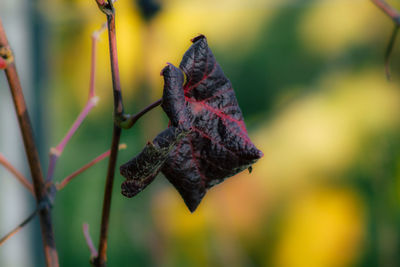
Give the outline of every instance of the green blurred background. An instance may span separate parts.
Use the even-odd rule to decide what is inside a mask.
[[[400,79],[399,48],[395,47],[392,65],[393,82],[385,80],[383,55],[394,24],[368,0],[247,0],[224,0],[218,1],[172,0],[148,1],[120,0],[115,4],[118,50],[124,100],[127,112],[133,113],[161,97],[163,84],[159,73],[167,61],[178,65],[184,52],[190,45],[190,39],[201,33],[207,36],[210,46],[228,78],[232,82],[252,140],[266,154],[254,167],[252,173],[244,172],[211,189],[195,213],[190,214],[177,192],[161,175],[144,191],[133,199],[126,199],[120,193],[121,175],[116,176],[112,206],[108,250],[108,266],[275,266],[279,267],[400,266]],[[41,0],[29,5],[35,17],[33,47],[39,52],[33,56],[35,113],[35,127],[41,147],[41,156],[46,170],[48,149],[59,142],[86,102],[90,69],[91,33],[100,27],[105,19],[93,0]],[[54,210],[55,235],[61,266],[88,266],[89,252],[82,234],[82,222],[89,223],[92,237],[97,245],[107,162],[103,161],[83,174],[57,195]],[[99,104],[90,114],[64,151],[56,170],[57,182],[110,147],[112,127],[112,96],[107,37],[104,33],[99,42],[96,83],[96,91],[100,98]],[[145,116],[133,129],[123,132],[122,140],[129,148],[120,152],[118,161],[121,165],[135,155],[167,125],[168,120],[159,107]],[[32,234],[32,266],[41,266],[43,262],[39,234]],[[18,234],[27,235],[38,231],[37,223]],[[391,1],[395,6],[400,7],[399,1]],[[0,220],[8,215],[1,212]]]

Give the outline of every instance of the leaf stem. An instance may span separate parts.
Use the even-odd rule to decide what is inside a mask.
[[[125,114],[123,119],[125,120],[121,121],[117,119],[119,118],[116,119],[115,123],[120,127],[124,129],[130,129],[136,122],[139,119],[145,114],[154,108],[158,106],[162,103],[162,99],[160,99],[151,104],[146,107],[139,112],[134,115],[131,115]]]
[[[47,203],[46,207],[39,210],[39,216],[44,250],[46,265],[49,267],[55,267],[59,266],[57,253],[55,243],[51,215],[50,204],[48,203],[49,195],[46,189],[40,163],[39,158],[27,109],[20,82],[16,69],[14,60],[10,60],[5,71],[17,115],[18,121],[20,128],[31,174],[37,203],[38,206],[44,203]],[[0,47],[4,48],[11,51],[1,21],[0,22]]]

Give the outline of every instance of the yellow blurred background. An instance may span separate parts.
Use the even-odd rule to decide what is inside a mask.
[[[191,214],[176,191],[161,175],[144,191],[133,199],[126,199],[120,193],[121,175],[117,175],[113,198],[108,251],[109,266],[265,266],[290,267],[400,266],[400,78],[399,49],[395,47],[391,68],[393,79],[390,83],[385,77],[383,60],[385,48],[393,27],[392,22],[369,1],[365,0],[250,0],[246,1],[232,0],[170,0],[148,1],[119,0],[115,3],[118,50],[124,100],[127,112],[133,113],[161,97],[163,84],[159,72],[168,61],[177,66],[192,38],[200,33],[206,35],[210,46],[227,76],[232,82],[252,140],[265,156],[253,166],[252,174],[245,171],[210,190],[195,213]],[[105,19],[92,0],[41,0],[36,5],[46,29],[46,65],[45,96],[42,100],[45,134],[42,157],[45,161],[47,148],[58,143],[86,102],[90,65],[90,34],[100,27]],[[57,195],[54,211],[55,230],[61,266],[85,266],[90,258],[81,230],[82,222],[89,222],[95,244],[98,239],[106,162],[102,162],[83,174]],[[109,148],[112,128],[112,97],[107,35],[103,34],[99,42],[96,83],[96,91],[100,98],[99,105],[90,114],[61,157],[56,172],[57,181]],[[123,164],[141,150],[143,146],[167,125],[167,119],[160,108],[148,114],[132,129],[123,133],[122,141],[128,145],[128,150],[121,151],[118,163]]]

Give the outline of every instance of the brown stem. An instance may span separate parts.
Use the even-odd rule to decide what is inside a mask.
[[[113,12],[111,15],[107,15],[107,19],[109,38],[109,44],[110,56],[112,76],[113,89],[114,103],[114,110],[115,116],[119,116],[123,114],[124,110],[121,91],[119,72],[118,60],[117,49],[116,37],[115,26],[115,17],[114,8],[112,7]]]
[[[43,205],[48,202],[49,196],[46,190],[38,154],[28,113],[21,86],[15,64],[12,59],[9,63],[5,71],[17,115],[18,121],[20,128],[31,174],[36,198],[38,206]],[[39,213],[42,237],[45,255],[46,265],[50,267],[54,267],[59,266],[57,253],[55,243],[50,208],[41,208]],[[1,48],[11,51],[1,21],[0,22],[0,48]]]
[[[105,190],[103,202],[102,216],[100,233],[99,246],[99,255],[94,260],[94,265],[100,267],[106,266],[106,260],[107,243],[109,223],[110,211],[112,195],[113,183],[114,179],[115,169],[117,158],[119,139],[120,141],[121,130],[122,129],[115,125],[114,124],[112,141],[111,148],[111,154],[109,160],[107,175],[105,186]]]
[[[99,255],[92,261],[93,265],[98,267],[106,266],[106,260],[107,242],[112,193],[116,163],[117,159],[119,142],[121,134],[121,127],[117,123],[126,118],[124,111],[120,82],[118,61],[115,22],[115,12],[112,0],[108,0],[108,2],[97,0],[96,1],[101,11],[106,14],[107,18],[108,33],[109,39],[109,49],[112,78],[114,102],[114,123],[111,150],[105,186],[105,190],[103,203],[102,216],[99,245]],[[152,104],[151,104],[133,117],[130,127],[133,126],[138,119],[148,111],[161,104],[161,100],[159,100]]]
[[[113,132],[111,146],[110,150],[111,150],[108,167],[105,188],[103,204],[101,225],[99,243],[99,255],[94,259],[93,264],[96,266],[106,266],[106,255],[109,219],[111,204],[113,183],[118,152],[118,147],[121,134],[121,128],[114,123],[113,128]],[[100,8],[107,16],[107,21],[109,41],[110,64],[111,64],[112,77],[114,101],[114,116],[122,116],[124,112],[120,83],[118,62],[116,38],[115,25],[115,13],[112,1],[108,1],[108,4],[100,3],[102,1],[96,0]]]

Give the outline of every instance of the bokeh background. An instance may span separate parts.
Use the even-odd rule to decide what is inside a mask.
[[[254,167],[252,173],[244,172],[211,189],[195,213],[190,214],[177,192],[161,175],[144,191],[133,199],[126,199],[120,193],[121,175],[116,176],[112,206],[108,252],[109,266],[272,266],[282,267],[400,266],[400,51],[396,45],[391,65],[392,81],[386,80],[383,61],[385,49],[394,24],[368,0],[222,0],[218,1],[172,0],[119,0],[115,5],[117,16],[117,38],[123,93],[127,112],[134,113],[161,96],[163,83],[159,73],[167,61],[178,65],[184,52],[190,45],[190,39],[200,33],[205,34],[218,61],[233,84],[252,140],[266,154]],[[44,170],[47,166],[49,148],[59,142],[86,102],[90,68],[91,34],[106,20],[92,0],[1,0],[0,13],[16,55],[39,146]],[[103,161],[80,176],[57,195],[54,210],[55,233],[61,266],[88,266],[89,254],[82,232],[82,222],[89,223],[92,237],[97,245],[107,162]],[[110,147],[112,127],[112,97],[107,35],[103,34],[99,43],[96,88],[100,101],[68,145],[57,166],[56,177],[57,182]],[[37,220],[25,228],[0,248],[0,266],[44,266]],[[1,235],[23,220],[34,207],[34,199],[2,169],[0,175],[0,225]],[[0,150],[20,169],[26,171],[26,163],[4,75],[0,75]],[[159,107],[147,114],[133,129],[123,132],[122,141],[129,148],[120,152],[118,162],[122,164],[139,152],[169,122]],[[399,1],[388,1],[395,6],[400,7]]]

